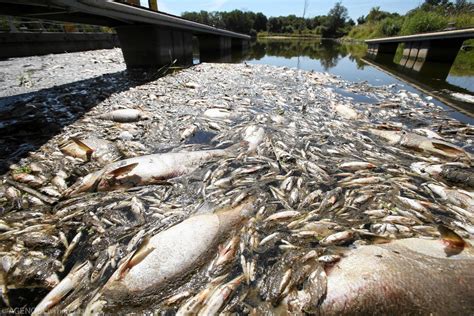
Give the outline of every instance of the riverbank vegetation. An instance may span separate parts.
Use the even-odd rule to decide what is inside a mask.
[[[348,33],[355,24],[353,20],[348,17],[348,11],[339,1],[328,13],[327,15],[317,16],[310,18],[305,17],[305,13],[300,17],[293,15],[273,17],[267,17],[262,12],[256,13],[248,11],[234,10],[230,12],[209,12],[205,11],[195,12],[183,12],[182,17],[189,20],[237,32],[245,33],[254,36],[271,36],[312,37],[340,37]]]
[[[396,13],[392,13],[381,10],[380,7],[374,7],[366,16],[362,16],[357,19],[358,24],[351,29],[347,37],[355,39],[365,39],[401,35],[408,35],[447,29],[471,27],[474,26],[474,3],[471,3],[466,0],[458,0],[454,3],[446,0],[426,0],[423,4],[404,15],[400,15]]]
[[[456,28],[474,27],[474,4],[468,0],[457,0],[453,2],[446,0],[425,0],[421,5],[403,15],[384,11],[379,7],[372,8],[368,14],[357,19],[357,24],[349,17],[347,9],[339,2],[325,15],[305,17],[308,1],[306,1],[302,17],[294,15],[269,17],[260,12],[256,13],[249,11],[234,10],[230,12],[222,12],[218,11],[212,12],[203,11],[197,12],[185,12],[181,15],[186,19],[213,26],[252,35],[267,36],[312,37],[339,38],[344,37],[354,39],[365,39],[388,36],[405,35]]]

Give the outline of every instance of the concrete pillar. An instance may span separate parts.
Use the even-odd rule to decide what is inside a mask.
[[[219,36],[211,35],[198,35],[200,56],[200,62],[227,62],[231,61],[232,41],[230,37]]]
[[[425,62],[428,55],[429,48],[430,46],[430,42],[428,41],[424,41],[422,42],[421,42],[419,47],[418,52],[417,58],[412,68],[414,71],[419,72],[422,68]]]
[[[233,51],[240,51],[244,52],[248,50],[249,46],[249,41],[247,40],[236,38],[232,38],[231,41],[231,47]]]
[[[374,60],[381,63],[390,63],[393,61],[398,45],[398,43],[379,43],[377,44],[369,44],[369,46],[368,57],[369,57]]]
[[[237,38],[233,38],[231,39],[232,51],[231,62],[234,61],[239,62],[245,60],[249,52],[249,48],[250,44],[248,40],[241,39]]]
[[[169,64],[175,60],[177,65],[187,66],[192,65],[192,34],[188,32],[155,26],[149,25],[130,25],[126,26],[120,26],[115,28],[117,32],[126,64],[128,68],[157,68]]]
[[[14,24],[13,17],[9,16],[7,16],[7,18],[9,26],[10,32],[18,32],[18,30]]]
[[[405,43],[404,44],[404,48],[402,53],[402,57],[399,63],[400,66],[405,67],[406,63],[407,63],[409,57],[412,44],[412,42],[407,42]]]
[[[454,38],[456,39],[450,39],[430,40],[429,43],[423,43],[424,47],[423,56],[424,62],[420,63],[415,70],[417,70],[420,75],[427,76],[437,79],[445,80],[449,73],[451,67],[455,60],[458,53],[462,46],[464,39]]]
[[[377,54],[378,48],[378,44],[370,43],[368,44],[367,57],[371,59],[375,59],[375,58]]]
[[[420,46],[420,42],[412,42],[408,57],[408,59],[406,62],[404,67],[407,69],[412,69],[414,65],[418,55],[418,53]]]

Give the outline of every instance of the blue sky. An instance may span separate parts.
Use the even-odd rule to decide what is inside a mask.
[[[198,11],[202,10],[211,11],[229,11],[236,9],[258,12],[262,12],[268,16],[276,16],[294,14],[298,16],[302,15],[304,0],[158,0],[159,10],[172,14],[179,15],[185,11]],[[342,4],[348,9],[349,15],[353,20],[362,15],[366,15],[373,6],[380,6],[382,10],[403,14],[421,4],[424,0],[342,0]],[[336,2],[335,0],[309,0],[309,5],[306,16],[326,15]],[[144,3],[148,3],[148,0],[140,0]]]

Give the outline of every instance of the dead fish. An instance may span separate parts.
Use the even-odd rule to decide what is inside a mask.
[[[41,315],[45,313],[61,301],[63,297],[67,295],[70,291],[77,287],[78,284],[87,276],[89,272],[93,265],[88,261],[73,268],[69,274],[56,286],[49,292],[46,296],[36,307],[32,314],[33,315]]]
[[[357,119],[359,116],[358,112],[356,112],[353,108],[348,106],[341,103],[337,103],[339,104],[332,104],[332,108],[342,117],[349,120],[352,119]]]
[[[431,165],[425,162],[416,162],[411,165],[410,169],[423,176],[430,176],[435,179],[444,181],[450,184],[462,187],[474,188],[474,170],[466,164],[460,163],[453,163],[439,164]]]
[[[117,122],[125,123],[130,122],[136,122],[142,120],[148,119],[149,115],[146,113],[140,110],[134,109],[119,109],[97,116],[97,118],[105,120],[111,120]]]
[[[371,169],[377,167],[373,164],[368,162],[358,161],[352,161],[350,162],[346,162],[339,165],[339,168],[343,170],[352,171],[354,171],[366,169]]]
[[[108,165],[96,172],[90,174],[79,180],[64,193],[68,196],[89,191],[108,191],[157,183],[192,172],[203,163],[217,157],[222,157],[230,154],[230,149],[224,150],[215,150],[188,152],[184,152],[157,154],[148,155],[126,159]]]
[[[188,127],[181,133],[180,138],[181,142],[182,141],[192,136],[198,131],[198,127],[196,125],[192,125]]]
[[[84,161],[97,160],[103,162],[111,162],[119,157],[119,153],[113,144],[109,141],[93,137],[82,139],[72,138],[65,144],[60,148],[61,152],[67,155],[84,160]]]
[[[452,239],[447,242],[446,234],[443,240],[430,240],[415,238],[404,239],[378,245],[363,246],[351,251],[333,267],[328,270],[327,296],[320,306],[321,313],[328,315],[352,314],[355,312],[363,314],[431,314],[448,315],[452,314],[469,315],[474,313],[474,253],[471,246],[465,246],[457,247],[457,254],[447,256],[447,248],[454,248]],[[454,244],[459,245],[459,235]]]
[[[265,134],[264,128],[253,125],[251,125],[246,128],[245,129],[243,133],[243,138],[248,144],[248,151],[251,152],[255,151],[258,145],[263,141]]]
[[[446,200],[451,203],[457,206],[462,207],[473,210],[473,216],[474,214],[474,199],[471,193],[465,191],[446,188],[439,185],[429,183],[431,184],[426,185],[436,194],[444,200]]]
[[[212,108],[207,110],[202,114],[205,116],[209,118],[225,119],[226,118],[230,117],[232,113],[229,110],[221,108]]]
[[[201,310],[199,311],[198,316],[216,315],[219,310],[225,302],[241,283],[244,279],[244,275],[241,275],[216,289],[212,295],[209,298]]]
[[[428,153],[450,158],[466,158],[470,161],[470,155],[460,147],[445,141],[426,137],[404,131],[394,131],[374,129],[369,129],[369,132],[373,134],[381,137],[388,141],[392,145],[398,144],[405,147],[421,151],[430,152]]]
[[[123,262],[103,288],[103,294],[113,299],[138,298],[144,295],[151,294],[173,281],[178,277],[182,278],[187,274],[198,267],[205,260],[214,254],[219,243],[227,234],[251,212],[255,205],[255,197],[250,197],[239,205],[233,208],[220,210],[213,214],[207,214],[194,216],[150,238],[146,246],[127,260]],[[136,259],[137,255],[141,258]]]

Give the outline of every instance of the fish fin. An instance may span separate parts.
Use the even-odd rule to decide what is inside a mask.
[[[98,171],[93,173],[89,174],[82,178],[78,180],[71,186],[63,192],[63,196],[68,197],[79,193],[86,192],[94,191],[97,187],[99,178],[102,176],[102,171]]]
[[[442,242],[445,246],[444,251],[448,257],[461,253],[467,245],[463,238],[456,233],[452,230],[443,225],[438,225],[438,230],[440,233]]]
[[[110,174],[115,178],[120,176],[128,173],[134,169],[139,163],[133,163],[115,169],[107,173]]]
[[[139,247],[137,248],[133,254],[122,267],[119,273],[119,279],[123,279],[123,278],[129,270],[142,261],[154,250],[155,250],[155,247],[151,247],[147,246],[149,245],[150,238],[149,236],[145,236]]]
[[[453,146],[442,143],[436,142],[437,141],[432,141],[432,146],[436,149],[440,150],[449,154],[462,154],[466,153],[464,151]]]
[[[80,140],[74,137],[70,139],[75,143],[82,149],[86,152],[86,156],[88,161],[91,160],[92,155],[94,151],[93,149]]]

